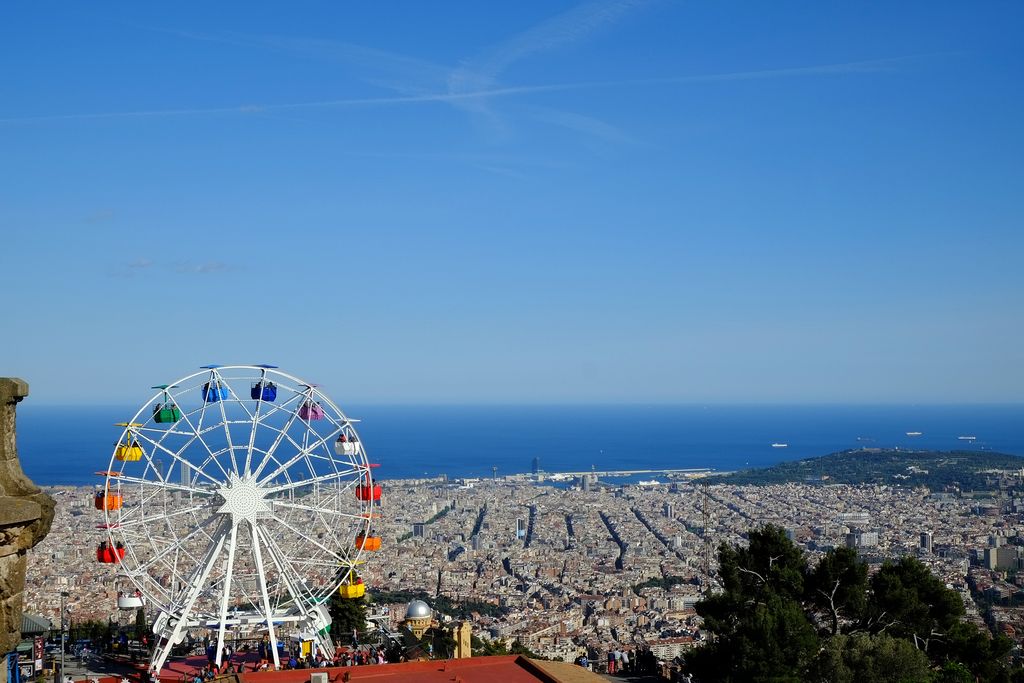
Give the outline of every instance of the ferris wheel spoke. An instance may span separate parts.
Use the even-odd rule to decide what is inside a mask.
[[[307,511],[317,513],[329,514],[334,516],[363,521],[369,519],[363,514],[356,514],[327,509],[321,509],[297,503],[276,499],[273,502],[274,507],[283,507]]]
[[[218,401],[222,424],[233,471],[237,475],[239,472],[238,465],[235,457],[229,422],[225,405],[225,400]],[[231,395],[240,406],[245,410],[244,406],[229,383],[221,379],[218,372],[218,381],[223,381],[224,386],[227,386]]]
[[[269,419],[279,413],[286,413],[291,414],[290,406],[298,401],[304,395],[300,393],[296,393],[280,403],[271,404],[271,409],[260,416],[259,420],[260,424],[270,429],[275,429],[273,426],[264,423]],[[264,403],[261,399],[260,403]]]
[[[341,431],[341,428],[337,428],[320,438],[311,446],[303,446],[301,447],[296,444],[298,451],[291,459],[283,463],[272,473],[261,480],[261,484],[270,481],[296,463],[304,457],[308,457],[309,453],[323,445],[330,439],[331,439]]]
[[[307,557],[299,559],[296,559],[294,563],[296,567],[318,567],[329,568],[335,571],[338,567],[338,561],[331,559],[320,559],[320,555],[313,557]],[[345,565],[352,564],[351,560],[347,560]]]
[[[264,457],[253,474],[254,478],[258,479],[267,463],[274,458],[274,454],[282,441],[298,417],[298,411],[291,411],[287,421],[283,428],[278,430],[278,434],[271,445],[267,449]],[[296,399],[300,394],[296,394],[289,402]]]
[[[209,507],[206,505],[201,505],[177,511],[147,516],[143,516],[140,514],[138,519],[130,519],[126,521],[120,521],[118,524],[119,528],[131,528],[131,527],[169,519],[196,512]]]
[[[228,473],[217,459],[210,447],[201,436],[201,431],[202,423],[205,413],[207,405],[205,401],[199,412],[199,419],[197,424],[193,424],[188,415],[183,414],[182,419],[192,431],[193,437],[185,445],[183,449],[188,447],[197,440],[208,454],[208,456],[198,468],[191,464],[189,465],[201,472],[205,476],[215,482],[220,483],[214,478],[205,472],[205,467],[211,460],[215,463],[225,479],[228,479]]]
[[[176,538],[172,541],[168,541],[168,546],[161,551],[157,551],[155,555],[144,563],[140,564],[137,570],[141,572],[146,570],[156,562],[161,560],[173,551],[174,552],[184,548],[186,542],[193,539],[201,533],[206,533],[205,527],[211,522],[216,519],[216,515],[211,515],[208,519],[184,536],[180,538]],[[157,540],[164,541],[164,539],[154,539]]]
[[[347,562],[348,558],[341,555],[331,550],[321,543],[290,524],[281,517],[274,517],[273,520],[293,533],[326,553],[340,562]]]
[[[193,470],[201,474],[215,484],[219,484],[222,482],[205,471],[206,466],[212,461],[217,462],[211,450],[204,444],[204,448],[207,452],[207,458],[197,465],[186,459],[183,465],[186,464]],[[180,448],[180,452],[185,452],[191,445],[197,441],[202,442],[202,434],[213,430],[206,430],[203,432],[174,432],[177,434],[189,437],[185,444]],[[226,479],[227,474],[223,467],[220,468]],[[219,466],[219,462],[215,463]]]
[[[111,475],[110,479],[115,479],[121,482],[133,483],[175,491],[185,491],[196,495],[207,496],[214,495],[215,491],[206,490],[189,486],[182,484],[176,484],[164,481],[131,476],[121,473],[115,477]]]
[[[255,444],[256,436],[260,420],[260,415],[264,402],[262,399],[263,395],[263,388],[267,375],[266,369],[263,369],[260,376],[257,394],[257,400],[255,410],[251,413],[243,406],[250,418],[251,425],[246,452],[244,471],[244,475],[248,475],[251,473],[252,455]]]
[[[188,467],[198,472],[212,483],[219,484],[220,482],[202,470],[197,468],[189,461],[165,446],[159,441],[152,439],[145,435],[138,434],[155,448],[156,448],[170,456],[177,461],[184,467]],[[191,442],[185,444],[186,449]]]
[[[178,538],[140,538],[134,545],[141,547],[148,541],[151,547],[156,551],[160,546],[164,547],[156,555],[140,565],[140,569],[148,571],[160,568],[165,572],[169,572],[172,579],[170,588],[172,595],[180,592],[183,586],[189,585],[191,581],[191,576],[186,574],[186,568],[194,568],[200,561],[200,557],[179,543]],[[210,535],[210,543],[215,541]]]
[[[347,470],[343,470],[302,480],[299,480],[266,489],[268,494],[282,492],[314,484],[338,479],[353,474],[361,473],[362,468],[354,468]]]

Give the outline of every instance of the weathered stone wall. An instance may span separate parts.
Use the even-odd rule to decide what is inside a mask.
[[[22,380],[13,378],[0,378],[0,657],[14,650],[20,641],[20,633],[26,565],[26,551],[41,541],[49,532],[54,513],[54,500],[27,478],[21,468],[16,445],[16,404],[28,395],[28,384]],[[6,667],[0,667],[0,683],[6,683]]]

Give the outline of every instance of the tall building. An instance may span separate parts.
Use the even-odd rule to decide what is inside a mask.
[[[425,524],[421,523],[414,523],[412,531],[414,538],[423,538],[425,534]]]
[[[920,535],[920,547],[921,551],[927,554],[931,554],[933,551],[933,536],[931,532],[922,532]]]
[[[873,531],[861,531],[859,530],[846,534],[846,547],[850,548],[873,547],[878,546],[878,533]]]
[[[516,523],[516,538],[521,540],[521,539],[525,538],[527,529],[526,520],[522,518],[517,518]]]
[[[985,549],[984,554],[984,566],[989,569],[998,570],[1018,569],[1021,567],[1022,555],[1022,549],[1016,546],[1009,546],[1003,545],[998,547],[990,547]]]
[[[663,505],[663,515],[670,519],[675,519],[675,507],[673,503],[669,502],[665,502]]]
[[[532,473],[537,475],[540,471],[540,461],[539,456],[535,456],[532,461]]]

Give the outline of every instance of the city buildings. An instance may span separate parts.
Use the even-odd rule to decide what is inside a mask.
[[[584,652],[594,657],[613,647],[656,649],[668,656],[701,641],[700,621],[693,608],[703,592],[715,586],[704,573],[704,544],[742,543],[747,530],[766,524],[780,525],[812,560],[830,548],[852,544],[875,567],[886,558],[916,555],[972,606],[972,591],[1002,600],[998,618],[1008,625],[1019,622],[1013,598],[1021,589],[1007,572],[1022,567],[1021,515],[1006,508],[994,515],[971,499],[887,486],[837,486],[802,484],[759,486],[707,486],[707,537],[704,533],[705,512],[699,484],[685,479],[657,486],[609,485],[587,475],[586,490],[505,479],[472,481],[416,480],[386,482],[378,531],[384,545],[361,568],[370,597],[389,591],[421,592],[432,605],[437,596],[469,606],[474,634],[485,639],[516,640],[543,656],[570,661]],[[116,609],[116,594],[123,586],[114,566],[95,563],[96,530],[90,489],[57,486],[48,491],[57,501],[57,515],[51,536],[30,553],[25,610],[57,619],[61,590],[69,591],[70,619],[133,620]],[[406,607],[393,604],[394,627]]]

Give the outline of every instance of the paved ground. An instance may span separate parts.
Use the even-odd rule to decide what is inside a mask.
[[[617,681],[625,683],[665,683],[665,679],[658,676],[643,674],[617,674],[613,675],[605,674],[598,674],[610,681]]]

